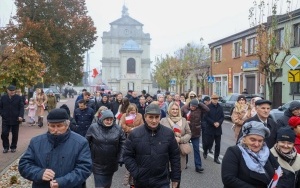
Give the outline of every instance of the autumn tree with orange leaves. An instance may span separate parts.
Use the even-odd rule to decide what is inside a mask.
[[[15,0],[15,4],[17,8],[17,12],[13,19],[2,33],[2,41],[4,41],[8,44],[16,44],[21,43],[24,45],[37,51],[46,67],[44,77],[44,82],[51,83],[63,84],[67,82],[78,83],[81,81],[83,75],[82,73],[82,69],[84,62],[84,53],[93,46],[96,39],[96,29],[90,16],[87,15],[85,0],[53,0],[49,1],[41,0]]]

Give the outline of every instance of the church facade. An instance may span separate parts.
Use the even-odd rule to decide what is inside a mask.
[[[122,17],[110,23],[110,31],[106,32],[103,32],[102,41],[103,48],[102,65],[102,82],[108,86],[114,93],[115,91],[125,93],[129,90],[133,90],[139,92],[143,90],[150,92],[152,91],[150,49],[150,40],[151,42],[150,34],[143,32],[143,24],[134,19],[129,16],[127,7],[123,5]]]

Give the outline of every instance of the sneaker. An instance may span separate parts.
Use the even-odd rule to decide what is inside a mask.
[[[203,172],[204,170],[201,166],[200,168],[196,168],[195,171],[199,173]]]
[[[16,149],[11,149],[11,152],[14,153],[16,152]]]
[[[3,153],[8,153],[8,149],[3,149]]]

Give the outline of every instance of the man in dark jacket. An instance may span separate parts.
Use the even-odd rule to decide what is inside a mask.
[[[300,116],[300,102],[298,101],[292,101],[290,104],[289,108],[284,112],[283,116],[278,119],[277,122],[277,123],[279,127],[283,127],[288,126],[288,120],[293,116]]]
[[[86,133],[88,129],[92,123],[94,117],[94,113],[93,109],[92,109],[85,104],[87,103],[83,100],[79,100],[81,101],[78,101],[79,106],[76,110],[75,108],[74,117],[74,118],[77,124],[76,130],[72,130],[74,131],[84,137],[85,137]]]
[[[111,110],[115,116],[117,114],[119,107],[122,103],[123,96],[122,93],[118,93],[116,96],[116,100],[111,103]]]
[[[97,107],[97,111],[101,106],[104,106],[108,108],[109,109],[111,109],[111,102],[109,102],[109,98],[108,94],[103,94],[102,98],[100,102],[99,104],[98,102],[96,109]]]
[[[22,121],[24,116],[24,103],[21,97],[21,96],[15,94],[16,87],[12,85],[10,85],[7,89],[7,95],[3,95],[0,100],[0,114],[2,117],[2,132],[1,137],[3,144],[3,153],[7,153],[10,147],[11,152],[16,152],[19,130],[19,125]],[[9,134],[10,130],[12,133],[12,141],[10,145],[9,143]]]
[[[85,92],[83,95],[83,100],[84,100],[86,105],[92,109],[93,109],[95,115],[95,113],[96,113],[98,109],[97,108],[94,100],[90,100],[90,95],[92,95],[88,92]],[[77,101],[77,102],[74,109],[74,114],[75,112],[75,111],[78,107],[79,109],[79,101],[81,100]]]
[[[61,187],[84,188],[85,186],[85,180],[91,175],[92,165],[91,155],[88,143],[86,139],[69,130],[69,117],[65,109],[54,109],[47,115],[48,127],[48,132],[33,138],[30,142],[29,146],[19,161],[19,171],[21,176],[33,182],[32,187],[37,188]]]
[[[224,115],[222,106],[218,103],[219,97],[219,96],[215,94],[211,96],[211,103],[207,107],[211,110],[206,114],[205,118],[207,125],[205,132],[208,139],[207,142],[207,147],[203,147],[204,151],[203,154],[206,159],[208,150],[214,141],[215,141],[215,145],[214,160],[215,163],[220,164],[220,162],[218,158],[220,153],[220,149],[222,130],[222,124],[224,120]]]
[[[136,91],[133,91],[132,94],[131,98],[129,98],[130,103],[134,103],[137,107],[139,103],[139,99]]]
[[[138,114],[139,113],[143,116],[143,120],[145,123],[145,117],[144,116],[146,107],[149,105],[146,104],[146,100],[144,96],[140,96],[139,101],[139,103],[137,107],[138,110]]]
[[[192,135],[191,137],[191,141],[193,146],[195,169],[196,172],[201,172],[205,169],[202,168],[202,164],[200,154],[199,148],[200,146],[200,141],[199,143],[201,132],[201,122],[203,114],[209,111],[209,109],[205,104],[201,103],[196,99],[192,99],[188,106],[186,105],[182,107],[182,116],[187,118],[191,131]]]
[[[180,166],[180,151],[172,130],[160,124],[160,115],[161,111],[158,105],[154,104],[151,104],[145,108],[145,117],[146,123],[134,129],[129,135],[125,143],[125,149],[123,157],[127,170],[130,172],[134,180],[135,188],[151,188],[155,187],[164,188],[170,188],[170,178],[171,180],[173,188],[177,187],[181,177]],[[171,171],[168,170],[170,166]]]
[[[268,148],[272,148],[275,144],[276,142],[277,132],[279,128],[279,127],[277,123],[273,121],[273,119],[269,117],[270,112],[272,103],[268,100],[257,100],[255,103],[255,107],[257,114],[254,116],[246,120],[244,123],[252,121],[256,121],[264,123],[265,126],[269,128],[270,132],[270,136],[267,138],[265,138],[265,141],[268,147]],[[242,130],[241,130],[237,140],[237,143],[242,136]]]

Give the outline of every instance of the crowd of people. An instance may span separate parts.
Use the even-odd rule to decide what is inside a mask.
[[[114,95],[105,94],[103,90],[97,91],[93,94],[84,89],[75,102],[73,115],[66,104],[56,109],[56,104],[50,108],[47,118],[48,132],[32,139],[27,150],[20,160],[19,167],[20,174],[33,182],[33,187],[85,187],[85,180],[93,172],[95,186],[107,188],[111,187],[113,175],[117,171],[119,166],[125,165],[127,171],[124,175],[124,186],[140,188],[155,187],[165,188],[170,187],[176,188],[180,187],[181,175],[187,167],[189,154],[193,153],[194,161],[193,165],[196,173],[203,173],[204,169],[199,149],[202,140],[203,152],[203,158],[207,159],[208,153],[213,153],[215,165],[221,164],[219,157],[221,145],[222,126],[224,119],[223,109],[219,102],[219,96],[215,94],[203,98],[192,90],[186,94],[161,94],[159,90],[156,95],[152,96],[143,91],[140,96],[136,91],[129,90],[125,97],[121,92]],[[237,100],[231,117],[236,145],[228,148],[223,158],[221,167],[221,175],[224,187],[299,187],[300,151],[300,102],[293,101],[282,117],[275,123],[269,116],[272,102],[256,97],[248,101],[242,93]],[[22,121],[24,114],[24,105],[20,96],[14,95],[15,87],[10,85],[7,90],[8,95],[0,99],[0,113],[4,122],[1,137],[3,141],[3,152],[7,153],[10,147],[11,151],[15,152],[17,145],[17,131],[15,125]],[[38,89],[36,97],[30,100],[26,109],[31,120],[38,115],[38,125],[42,126],[45,108],[43,107],[51,98],[43,93],[42,89]],[[7,114],[7,110],[13,104],[17,113]],[[13,137],[10,145],[7,137],[11,128]]]

